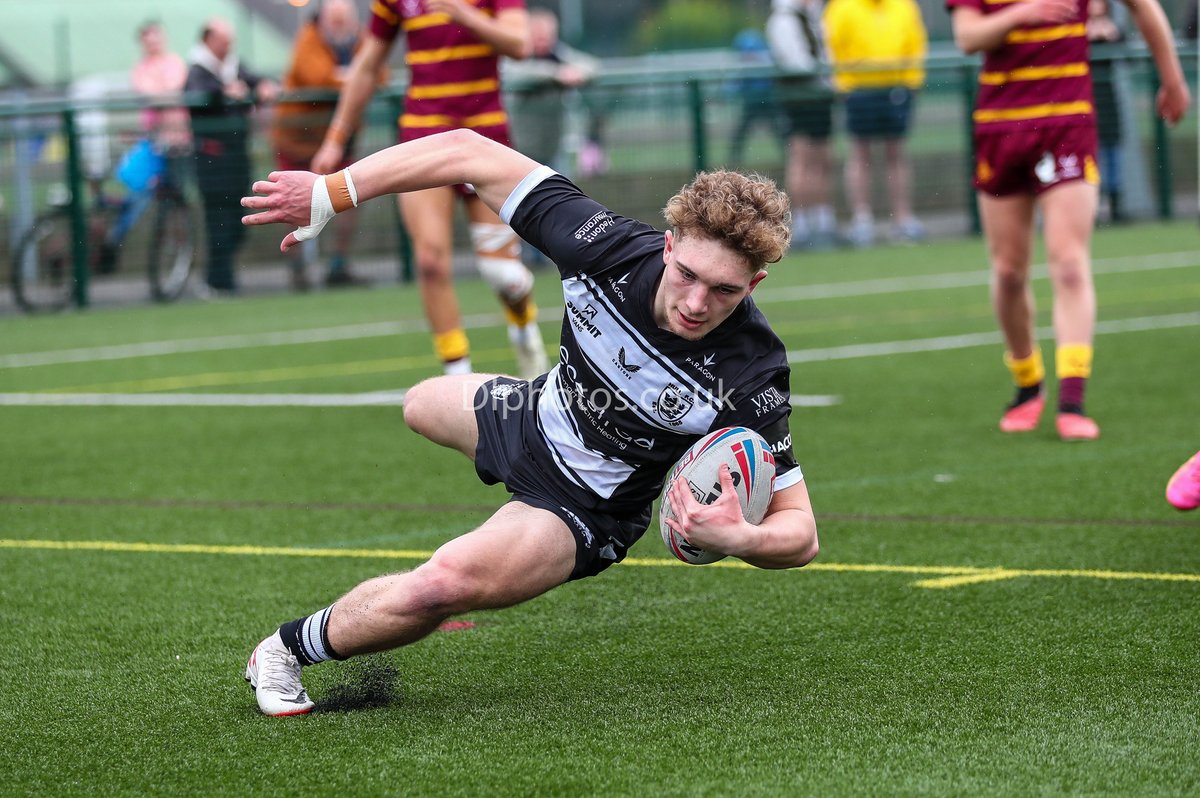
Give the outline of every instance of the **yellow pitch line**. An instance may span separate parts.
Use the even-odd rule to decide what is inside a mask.
[[[1022,577],[1061,578],[1084,578],[1127,581],[1134,580],[1200,583],[1200,573],[1132,572],[1101,570],[984,568],[967,566],[929,566],[843,563],[812,563],[805,570],[838,573],[861,573],[935,575],[942,578],[917,581],[914,586],[926,588],[947,588]],[[340,558],[405,559],[427,560],[433,555],[433,551],[401,549],[342,549],[237,545],[183,544],[163,544],[94,540],[61,541],[28,539],[0,539],[0,549],[80,550],[131,553],[208,554],[249,556],[283,556]],[[621,565],[661,567],[690,567],[680,561],[662,558],[628,558]],[[749,569],[754,567],[740,560],[721,560],[704,568]]]

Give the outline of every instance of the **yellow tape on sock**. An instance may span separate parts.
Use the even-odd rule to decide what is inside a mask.
[[[1012,374],[1015,384],[1022,388],[1035,386],[1043,381],[1045,377],[1045,367],[1040,349],[1035,348],[1031,354],[1024,358],[1016,359],[1007,351],[1004,355],[1004,363]]]
[[[1066,344],[1058,347],[1056,351],[1056,374],[1059,379],[1070,378],[1089,378],[1091,374],[1093,355],[1093,346],[1084,344]]]
[[[435,352],[443,362],[450,362],[462,359],[469,355],[469,339],[462,328],[456,328],[445,333],[434,334],[433,338]]]
[[[529,300],[526,304],[523,312],[519,313],[506,306],[504,310],[505,315],[508,322],[518,327],[523,327],[537,319],[537,307],[533,301]]]

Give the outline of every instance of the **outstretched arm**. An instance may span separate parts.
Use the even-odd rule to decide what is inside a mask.
[[[514,8],[502,10],[494,17],[480,10],[465,0],[427,0],[426,7],[430,13],[444,13],[454,22],[468,29],[502,55],[519,60],[530,56],[532,49],[528,12],[524,9]]]
[[[346,79],[341,88],[337,105],[322,145],[312,159],[311,168],[323,174],[333,170],[342,160],[347,142],[352,132],[357,129],[364,109],[369,102],[379,78],[380,71],[385,64],[391,44],[368,34],[351,62]]]
[[[308,172],[272,172],[267,180],[255,182],[252,187],[255,196],[242,198],[242,206],[259,212],[244,216],[243,223],[248,225],[285,224],[300,228],[325,223],[340,208],[336,191],[330,192],[331,181],[351,184],[355,204],[380,196],[464,183],[471,183],[481,200],[498,214],[504,202],[524,177],[539,166],[536,161],[467,129],[458,129],[399,144],[367,156],[347,169],[349,181],[340,173],[324,177]],[[284,238],[280,249],[287,251],[301,239],[293,231]]]
[[[1190,93],[1177,55],[1171,30],[1166,17],[1157,0],[1124,0],[1155,61],[1161,85],[1157,98],[1157,112],[1169,124],[1174,125],[1185,113],[1190,103]]]
[[[719,476],[722,488],[721,494],[711,504],[703,505],[696,501],[684,478],[677,479],[666,494],[675,519],[666,519],[667,524],[690,543],[703,549],[733,556],[759,568],[778,569],[803,566],[816,557],[819,549],[816,524],[804,481],[774,493],[763,521],[756,526],[745,521],[728,466],[723,466]]]

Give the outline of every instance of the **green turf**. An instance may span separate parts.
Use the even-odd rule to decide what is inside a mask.
[[[468,615],[475,628],[437,633],[411,649],[308,670],[305,684],[327,710],[299,720],[260,717],[240,674],[249,649],[277,623],[320,608],[363,578],[419,562],[387,551],[425,552],[485,519],[504,491],[479,485],[466,461],[407,432],[399,408],[0,407],[0,541],[0,648],[0,795],[951,795],[1196,795],[1200,785],[1200,514],[1177,514],[1162,498],[1166,477],[1199,446],[1200,237],[1189,224],[1100,231],[1094,244],[1102,323],[1186,316],[1178,327],[1100,333],[1088,407],[1104,428],[1100,442],[1064,445],[1048,425],[1027,437],[1003,437],[994,426],[1009,389],[998,345],[811,361],[811,350],[994,333],[979,240],[789,258],[756,294],[794,355],[793,393],[838,396],[837,405],[795,409],[791,428],[818,518],[823,553],[810,568],[786,572],[668,565],[657,533],[650,532],[623,566],[507,611]],[[413,332],[323,343],[252,347],[0,369],[0,392],[347,393],[399,389],[436,370],[413,290],[386,289],[0,319],[0,355],[405,321]],[[471,331],[479,367],[504,371],[513,365],[496,322]],[[465,280],[459,289],[467,314],[496,314],[484,286]],[[144,544],[262,547],[266,553],[137,551]],[[111,550],[30,548],[29,541],[111,542]],[[544,310],[560,305],[555,282],[544,272],[537,290]],[[921,279],[957,274],[966,286],[918,290]],[[1040,325],[1049,326],[1049,283],[1037,280]],[[885,278],[902,282],[885,294],[862,291]],[[300,549],[334,550],[352,557],[307,556]],[[979,568],[1017,572],[985,582]]]

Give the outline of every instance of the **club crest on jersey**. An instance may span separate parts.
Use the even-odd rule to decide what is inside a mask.
[[[669,383],[662,391],[653,406],[656,413],[666,422],[677,427],[695,403],[695,397],[684,391],[681,387],[674,383]]]
[[[516,391],[516,386],[510,383],[501,383],[493,386],[490,392],[493,399],[500,401],[505,399]]]
[[[617,366],[624,376],[631,379],[633,374],[641,370],[641,366],[628,361],[625,347],[620,347],[617,354],[617,357],[612,360],[613,364]]]

